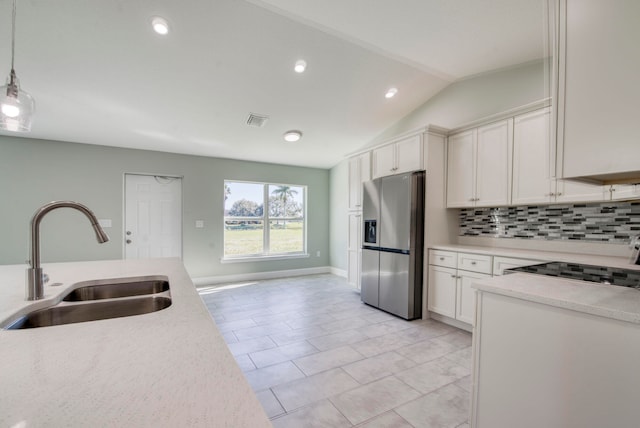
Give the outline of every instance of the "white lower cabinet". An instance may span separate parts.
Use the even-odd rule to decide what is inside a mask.
[[[491,277],[492,256],[437,250],[429,250],[429,264],[427,306],[429,311],[472,325],[474,324],[475,312],[475,291],[471,286],[472,282]]]

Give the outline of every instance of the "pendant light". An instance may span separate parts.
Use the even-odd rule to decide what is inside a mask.
[[[11,52],[11,70],[5,86],[0,87],[0,130],[19,132],[29,132],[31,129],[32,121],[35,110],[35,102],[32,96],[26,92],[20,89],[20,85],[14,69],[15,39],[16,0],[13,0]]]

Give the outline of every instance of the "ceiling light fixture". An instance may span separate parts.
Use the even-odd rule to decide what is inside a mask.
[[[300,140],[302,136],[302,132],[297,130],[290,130],[285,133],[284,136],[285,141],[290,142],[296,142]]]
[[[303,73],[305,70],[307,65],[306,61],[302,60],[298,60],[295,64],[294,70],[298,73]]]
[[[398,90],[397,88],[393,87],[386,92],[385,97],[385,98],[389,98],[388,99],[393,97],[397,94]]]
[[[169,25],[166,19],[165,19],[161,17],[154,17],[152,20],[152,25],[155,32],[161,35],[165,35],[168,34],[169,30]]]
[[[30,132],[33,118],[35,110],[35,102],[32,96],[26,92],[20,89],[19,80],[16,75],[14,68],[15,44],[16,0],[13,0],[11,52],[11,70],[5,86],[0,87],[0,129],[9,131],[20,132]]]

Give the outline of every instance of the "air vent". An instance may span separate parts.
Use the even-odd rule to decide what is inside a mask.
[[[247,123],[249,126],[258,127],[263,127],[267,121],[268,120],[268,116],[260,115],[254,113],[250,113],[247,119]]]

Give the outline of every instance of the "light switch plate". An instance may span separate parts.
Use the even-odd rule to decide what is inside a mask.
[[[98,221],[100,226],[104,228],[111,228],[112,226],[112,220],[110,219],[99,219]]]
[[[202,220],[196,220],[195,223],[195,227],[198,228],[204,228],[204,221]]]

